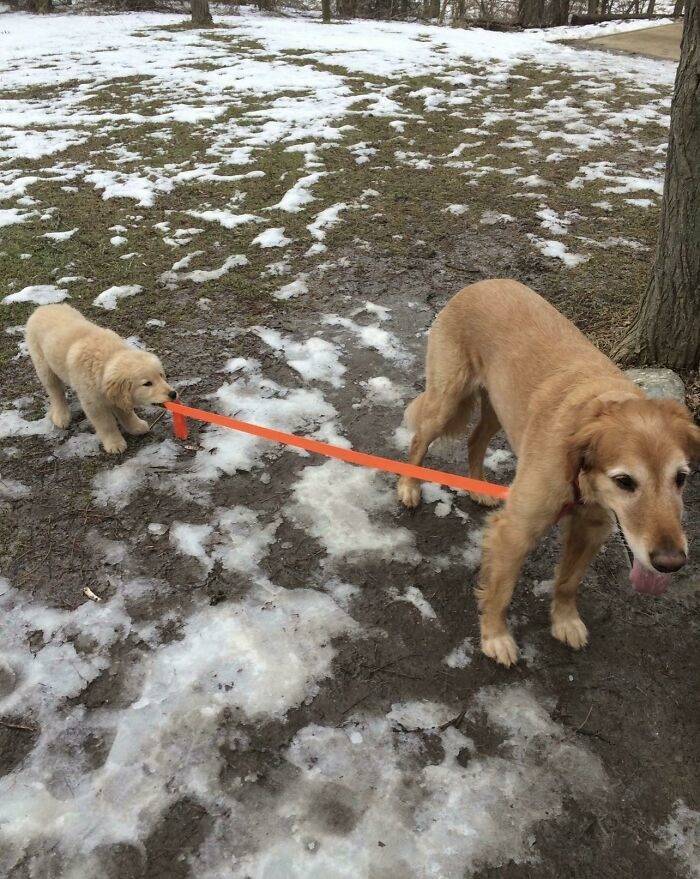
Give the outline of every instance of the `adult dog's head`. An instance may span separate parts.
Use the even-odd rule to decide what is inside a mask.
[[[613,511],[634,557],[631,581],[638,591],[659,594],[668,586],[669,574],[680,569],[687,562],[688,544],[682,525],[683,489],[693,462],[700,460],[700,428],[694,425],[687,409],[677,401],[641,398],[630,394],[627,399],[593,402],[571,444],[571,463],[585,499]]]
[[[109,359],[106,366],[103,379],[103,390],[111,405],[118,409],[129,410],[136,406],[152,404],[161,404],[167,401],[176,399],[177,393],[166,381],[162,365],[159,359],[152,353],[136,349],[122,350]]]

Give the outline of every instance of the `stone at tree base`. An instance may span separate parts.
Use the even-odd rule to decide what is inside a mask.
[[[650,398],[672,398],[685,403],[685,386],[679,375],[670,369],[664,368],[635,368],[626,370],[626,375],[646,392]]]

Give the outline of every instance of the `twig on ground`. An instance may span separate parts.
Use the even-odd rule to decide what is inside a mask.
[[[345,716],[349,712],[358,705],[364,701],[365,701],[372,691],[368,690],[365,694],[345,708],[341,713],[341,717]]]
[[[592,712],[593,705],[591,703],[591,705],[587,714],[584,720],[580,725],[575,731],[580,732],[583,728],[589,719]]]
[[[38,731],[36,727],[33,727],[21,724],[13,723],[0,719],[0,725],[10,729],[30,732],[35,733]]]
[[[166,409],[163,409],[159,415],[156,418],[149,426],[149,430],[152,430],[155,425],[164,417],[167,411]]]

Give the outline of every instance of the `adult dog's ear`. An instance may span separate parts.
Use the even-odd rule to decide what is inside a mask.
[[[700,464],[700,427],[694,423],[691,414],[683,404],[674,400],[667,399],[658,401],[668,418],[669,429],[678,435],[679,440],[690,462],[695,465]]]
[[[567,449],[567,460],[570,480],[575,480],[580,472],[592,469],[595,465],[597,447],[602,431],[601,416],[608,411],[617,401],[594,400],[585,410],[578,428],[570,437]]]
[[[575,480],[580,472],[592,469],[595,465],[596,447],[600,434],[600,425],[597,418],[592,418],[584,424],[570,437],[567,452],[567,459],[569,475],[569,481]]]
[[[691,424],[688,431],[688,455],[691,463],[696,466],[700,466],[700,427],[695,424]]]
[[[133,387],[131,378],[125,375],[117,368],[113,368],[107,371],[104,382],[103,390],[108,401],[116,408],[128,411],[133,408],[133,402],[132,393]]]

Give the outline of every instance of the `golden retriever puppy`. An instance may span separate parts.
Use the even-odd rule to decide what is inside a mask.
[[[683,405],[671,400],[650,399],[560,313],[532,290],[512,280],[491,280],[470,285],[457,294],[438,315],[430,331],[427,349],[426,389],[407,409],[407,422],[413,430],[409,461],[420,465],[431,443],[440,436],[465,433],[475,399],[480,396],[480,418],[467,443],[470,476],[483,479],[483,457],[491,437],[502,427],[518,459],[517,472],[503,509],[490,517],[483,543],[483,555],[478,590],[482,652],[507,667],[516,662],[519,652],[507,626],[506,613],[522,563],[533,545],[563,514],[563,553],[556,572],[551,609],[552,635],[577,650],[587,643],[587,630],[577,611],[576,594],[587,565],[618,522],[635,559],[630,577],[637,591],[657,594],[665,590],[670,574],[686,564],[688,547],[682,524],[682,491],[692,461],[700,458],[700,431]],[[420,498],[420,483],[403,476],[398,485],[399,499],[408,507],[416,507]],[[491,502],[490,498],[474,495],[476,501]]]
[[[128,445],[119,429],[119,423],[129,434],[140,435],[148,431],[148,424],[134,413],[134,406],[162,403],[176,398],[177,394],[166,381],[160,360],[154,354],[131,347],[116,333],[93,324],[67,304],[42,305],[31,314],[26,326],[26,342],[38,377],[49,395],[49,416],[56,427],[65,428],[70,424],[70,414],[65,395],[65,386],[71,386],[76,393],[85,414],[91,422],[105,451],[109,453],[122,453]]]

